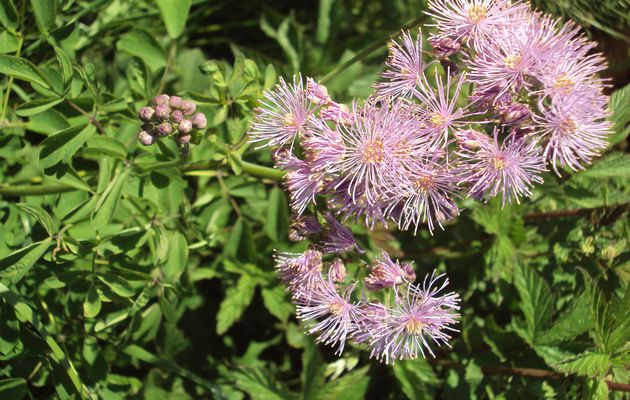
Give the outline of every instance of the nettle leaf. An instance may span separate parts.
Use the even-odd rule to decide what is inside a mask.
[[[288,300],[287,294],[283,287],[279,286],[276,286],[270,289],[268,288],[263,288],[261,292],[265,306],[271,314],[283,322],[287,322],[288,318],[294,310],[294,306]]]
[[[524,315],[527,325],[528,341],[532,344],[536,342],[539,335],[547,324],[553,310],[553,299],[548,284],[533,268],[517,263],[514,276],[514,284],[518,292],[521,299],[519,306]]]
[[[609,139],[609,143],[612,145],[622,142],[627,138],[630,131],[630,84],[612,93],[609,104],[612,114],[611,119],[614,124],[614,134]]]
[[[436,385],[440,383],[432,368],[424,358],[419,358],[415,360],[407,360],[396,362],[393,366],[393,371],[396,378],[400,384],[403,391],[408,398],[413,399],[429,399],[434,398],[429,390],[428,385]]]
[[[552,327],[543,333],[539,338],[537,342],[544,345],[553,344],[557,344],[561,342],[571,340],[583,333],[592,328],[594,324],[589,311],[590,306],[588,297],[584,294],[581,294],[573,301],[570,308],[561,316],[555,322]]]
[[[168,33],[172,38],[176,38],[180,36],[185,28],[188,15],[191,6],[192,0],[156,0],[157,3],[160,9],[161,15]]]
[[[0,74],[6,75],[18,79],[37,84],[45,88],[50,88],[50,84],[44,74],[33,64],[28,60],[18,57],[6,55],[0,55]]]
[[[54,219],[47,211],[40,207],[24,203],[17,203],[16,206],[34,218],[45,228],[47,232],[51,237],[57,233],[58,229],[58,224]]]
[[[361,400],[365,398],[365,394],[369,383],[369,377],[366,375],[369,367],[367,366],[360,369],[352,371],[337,379],[329,381],[321,391],[319,395],[319,399],[328,399]]]
[[[69,128],[50,136],[42,142],[42,148],[39,157],[40,165],[45,169],[53,166],[61,162],[68,163],[72,157],[83,145],[88,139],[96,133],[96,127],[91,124],[86,126],[85,125]]]
[[[274,187],[269,194],[269,204],[267,210],[267,215],[265,227],[265,232],[269,238],[276,242],[286,239],[289,225],[288,204],[284,192],[278,187]]]
[[[574,175],[575,178],[581,178],[604,179],[615,178],[626,179],[630,177],[630,155],[619,152],[610,154],[595,163],[586,170]]]
[[[588,377],[605,376],[610,368],[610,357],[608,354],[594,353],[585,353],[573,359],[566,360],[551,366],[555,369],[555,370],[569,374],[575,374]]]
[[[166,65],[166,55],[157,40],[149,32],[142,30],[134,30],[121,37],[117,44],[117,49],[138,57],[154,72]]]
[[[225,299],[221,302],[217,316],[217,321],[216,332],[220,335],[224,334],[241,316],[252,300],[254,295],[257,284],[248,274],[242,274],[236,286],[227,288]]]
[[[42,241],[38,242],[12,253],[0,259],[0,277],[7,278],[13,283],[19,282],[36,262],[43,256],[52,244],[52,239],[50,237]]]

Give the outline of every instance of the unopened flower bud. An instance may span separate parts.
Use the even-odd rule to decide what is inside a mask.
[[[181,107],[183,102],[180,96],[171,96],[170,99],[169,103],[172,108],[177,109]]]
[[[182,135],[186,135],[191,132],[192,128],[192,123],[190,120],[184,119],[179,123],[178,130]]]
[[[441,58],[444,58],[459,52],[462,44],[457,41],[447,37],[436,37],[434,36],[429,38],[429,42],[433,48],[436,55]]]
[[[162,94],[157,96],[152,100],[152,104],[155,106],[162,105],[167,105],[169,104],[170,96],[169,96],[165,94]]]
[[[157,131],[160,136],[167,136],[171,134],[173,130],[171,124],[167,122],[164,122],[157,126]]]
[[[347,275],[347,271],[345,266],[343,262],[340,258],[334,260],[329,268],[328,275],[333,282],[340,283],[344,281]]]
[[[207,120],[204,114],[202,113],[197,113],[193,115],[191,119],[192,125],[195,129],[205,129],[207,125]]]
[[[489,137],[482,133],[472,129],[460,131],[455,131],[454,133],[459,147],[463,149],[469,150],[473,150],[478,148],[485,144],[489,142]]]
[[[187,134],[185,135],[181,135],[177,137],[178,142],[182,144],[186,144],[190,142],[191,138],[191,136]]]
[[[158,105],[155,109],[155,114],[156,118],[162,121],[165,121],[169,119],[171,110],[170,110],[169,106],[165,104],[160,104],[162,105]]]
[[[414,282],[416,278],[416,274],[412,264],[410,263],[402,263],[401,266],[402,272],[403,270],[403,275],[406,281],[409,282]]]
[[[142,107],[138,113],[138,118],[143,121],[148,122],[152,119],[155,113],[155,109],[151,107]]]
[[[145,130],[144,130],[139,133],[138,138],[139,142],[144,145],[148,146],[156,142],[157,138],[156,136]]]
[[[296,216],[292,217],[292,219],[289,230],[289,240],[297,242],[306,239],[308,236],[322,232],[322,228],[316,217],[309,215],[304,215],[302,216]]]
[[[509,105],[498,109],[500,115],[502,123],[508,126],[516,126],[520,125],[524,122],[529,119],[531,115],[531,111],[529,107],[525,104],[519,103],[513,103]]]
[[[179,124],[184,118],[182,111],[178,110],[176,110],[172,112],[171,116],[171,120],[175,123]]]
[[[192,115],[196,110],[196,105],[194,102],[190,101],[182,101],[181,105],[181,109],[184,115]]]
[[[327,88],[323,85],[317,83],[312,79],[308,77],[307,82],[306,95],[308,100],[314,103],[319,105],[326,104],[331,100],[328,93]]]

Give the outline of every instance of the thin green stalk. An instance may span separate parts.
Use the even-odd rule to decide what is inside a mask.
[[[243,172],[247,173],[253,176],[279,181],[283,178],[285,174],[283,171],[276,169],[259,165],[245,161],[242,161],[241,164]]]
[[[0,196],[16,197],[20,196],[39,195],[44,195],[62,193],[77,190],[77,188],[68,185],[52,184],[48,184],[46,185],[20,185],[0,186]]]
[[[321,83],[325,84],[333,78],[357,62],[361,61],[369,55],[383,46],[389,41],[400,35],[400,30],[398,30],[390,35],[373,43],[364,49],[355,56],[336,67],[321,79]],[[402,30],[407,30],[418,26],[420,26],[426,17],[424,14],[406,24],[400,29]]]

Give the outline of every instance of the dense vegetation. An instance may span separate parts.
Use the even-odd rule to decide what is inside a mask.
[[[608,57],[613,134],[605,154],[583,172],[546,173],[531,199],[501,208],[501,202],[458,201],[463,213],[444,230],[409,232],[351,226],[362,247],[373,256],[382,248],[398,259],[413,260],[419,277],[436,268],[449,274],[451,289],[461,295],[461,320],[451,346],[438,348],[435,357],[381,365],[359,347],[348,347],[341,358],[303,334],[294,307],[274,272],[273,250],[301,252],[306,246],[288,241],[289,209],[279,170],[272,170],[270,153],[248,143],[246,133],[259,99],[281,77],[299,72],[324,80],[337,102],[367,97],[384,66],[387,39],[404,27],[426,23],[424,1],[321,0],[318,4],[288,1],[120,0],[3,0],[0,9],[0,398],[173,398],[336,399],[385,398],[623,398],[630,379],[630,267],[628,209],[630,198],[630,158],[626,152],[630,121],[629,50],[630,5],[623,1],[606,0],[596,10],[588,1],[533,1],[536,6],[580,23]],[[138,143],[138,111],[160,93],[174,94],[195,102],[209,124],[186,158],[176,141],[164,140],[146,148]]]

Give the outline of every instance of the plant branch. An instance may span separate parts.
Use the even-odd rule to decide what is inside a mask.
[[[357,62],[362,60],[372,53],[380,48],[386,43],[399,35],[401,30],[407,30],[415,27],[421,25],[426,18],[426,17],[423,13],[422,15],[404,25],[400,29],[384,38],[373,43],[367,47],[350,59],[339,65],[323,77],[320,82],[324,84]]]
[[[20,185],[0,186],[0,196],[16,197],[20,196],[39,195],[44,195],[62,193],[77,190],[77,188],[68,185],[52,184],[48,184],[46,185]]]
[[[486,367],[481,367],[482,372],[486,375],[518,376],[528,378],[545,379],[562,380],[570,377],[558,372],[547,370],[531,368],[527,368],[500,366],[488,366]],[[440,366],[447,368],[464,368],[463,364],[459,362],[450,360],[441,360],[432,360],[431,363]],[[630,392],[630,384],[619,383],[606,380],[605,382],[610,390],[614,390],[626,392]]]
[[[569,210],[563,210],[544,212],[535,212],[524,214],[524,221],[528,223],[533,223],[541,220],[570,217],[578,217],[588,215],[597,210],[602,210],[612,212],[619,210],[623,212],[627,209],[628,205],[627,203],[621,205],[592,208],[585,208]]]
[[[87,117],[89,122],[93,124],[97,129],[101,135],[105,135],[105,130],[96,118],[96,115],[94,115],[90,114],[71,100],[70,99],[66,99],[67,103],[74,109],[83,115]]]

